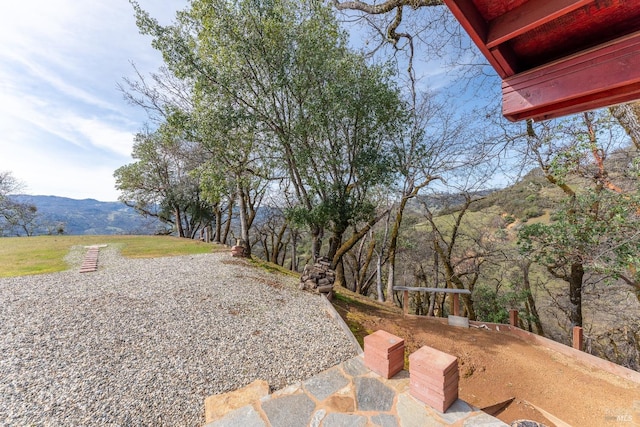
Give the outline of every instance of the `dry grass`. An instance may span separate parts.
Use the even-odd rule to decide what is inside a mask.
[[[85,246],[106,244],[120,246],[122,255],[131,258],[146,258],[204,253],[225,249],[198,241],[166,236],[38,236],[34,237],[0,238],[0,277],[8,277],[25,275],[49,273],[66,270],[68,266],[64,259],[73,246]]]

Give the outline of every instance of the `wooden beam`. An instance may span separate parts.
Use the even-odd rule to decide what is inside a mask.
[[[477,9],[472,0],[444,0],[444,2],[475,44],[493,67],[502,79],[514,74],[504,68],[502,63],[494,57],[487,47],[485,43],[488,31],[488,25]],[[511,66],[508,68],[516,68]]]
[[[640,91],[640,31],[588,50],[503,80],[503,114],[509,119],[515,121],[527,118],[550,118],[633,100],[639,97]]]
[[[511,76],[516,74],[518,70],[515,68],[517,63],[517,59],[511,50],[504,46],[498,46],[490,49],[490,53],[495,60],[499,63],[505,73],[505,77]]]
[[[530,0],[522,5],[498,17],[489,23],[488,34],[486,40],[486,46],[490,49],[518,36],[591,3],[596,0]]]
[[[548,120],[568,115],[610,106],[633,101],[640,100],[640,84],[609,90],[604,94],[600,93],[554,104],[552,109],[545,107],[528,111],[524,113],[514,114],[510,116],[505,116],[512,121],[517,121],[530,118],[536,121]]]

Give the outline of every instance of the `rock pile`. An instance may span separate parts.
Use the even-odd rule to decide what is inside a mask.
[[[331,301],[333,294],[333,287],[335,280],[335,273],[331,268],[331,264],[329,258],[325,257],[320,257],[314,265],[306,265],[302,274],[299,287],[302,290],[306,290],[325,295]]]

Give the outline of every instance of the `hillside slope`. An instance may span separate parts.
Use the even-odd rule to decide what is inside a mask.
[[[569,303],[567,282],[551,277],[544,267],[534,264],[526,264],[517,247],[518,231],[527,224],[546,223],[552,220],[554,210],[565,196],[560,189],[548,182],[538,170],[534,170],[516,184],[480,197],[470,205],[460,224],[453,259],[463,276],[471,277],[479,270],[479,277],[474,286],[474,307],[479,320],[501,322],[507,321],[509,308],[519,309],[525,329],[533,316],[528,314],[526,296],[528,292],[523,283],[528,280],[545,336],[569,345],[571,329],[567,313]],[[582,293],[583,323],[587,352],[640,372],[640,302],[630,286],[621,281],[605,280],[600,276],[586,272]],[[433,251],[431,247],[431,227],[425,216],[415,212],[412,226],[405,228],[405,236],[412,244],[397,269],[413,279],[411,286],[443,286],[443,273],[433,266]],[[450,233],[460,210],[454,205],[446,211],[441,211],[435,221],[446,241],[450,243]],[[612,175],[619,175],[624,186],[629,186],[634,182],[623,176],[625,162],[617,158],[616,168],[611,168]],[[424,313],[429,302],[422,297],[420,310],[414,312]],[[582,184],[576,178],[572,183],[579,190]]]
[[[604,371],[580,364],[566,356],[508,335],[479,329],[466,329],[445,325],[438,319],[412,316],[404,317],[399,309],[375,302],[341,288],[333,304],[359,340],[370,333],[382,329],[405,339],[407,355],[425,344],[458,357],[460,369],[460,397],[475,406],[483,408],[514,398],[508,408],[495,416],[509,424],[518,419],[536,420],[550,426],[556,425],[531,405],[534,405],[573,426],[596,427],[619,425],[618,419],[633,420],[631,424],[640,419],[640,384],[628,381]]]
[[[52,196],[15,195],[11,197],[17,202],[35,205],[39,214],[38,223],[43,225],[37,228],[36,234],[47,234],[52,230],[56,234],[58,226],[62,226],[64,234],[75,235],[100,235],[123,234],[152,234],[159,228],[159,222],[155,220],[145,219],[133,209],[120,202],[103,202],[92,199],[78,200],[64,197]]]

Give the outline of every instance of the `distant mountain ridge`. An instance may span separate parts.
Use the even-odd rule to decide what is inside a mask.
[[[11,198],[17,202],[35,205],[38,213],[38,221],[40,225],[34,234],[56,234],[58,228],[64,229],[64,234],[75,235],[154,234],[160,227],[159,221],[145,218],[133,209],[120,202],[103,202],[92,199],[77,199],[55,196],[27,195],[12,195]]]

